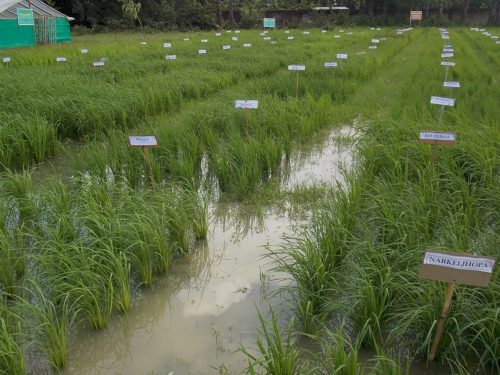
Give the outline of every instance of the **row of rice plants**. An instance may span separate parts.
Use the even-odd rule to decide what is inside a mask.
[[[451,33],[458,67],[450,73],[463,84],[457,95],[457,105],[446,112],[442,122],[437,124],[437,108],[432,108],[429,99],[441,84],[444,73],[439,64],[439,52],[443,43],[434,30],[426,30],[424,39],[416,41],[406,50],[405,63],[394,66],[360,91],[345,106],[355,105],[364,117],[358,167],[349,173],[349,189],[332,192],[331,202],[317,211],[312,225],[273,253],[280,269],[288,272],[293,282],[290,292],[300,323],[300,331],[321,339],[323,355],[316,361],[330,363],[340,373],[362,373],[366,364],[352,362],[356,357],[356,350],[352,346],[348,356],[336,357],[338,344],[329,338],[333,327],[344,327],[343,337],[355,337],[360,346],[373,350],[389,352],[396,362],[426,360],[441,308],[445,289],[440,283],[418,279],[418,270],[424,251],[431,248],[499,257],[498,237],[499,207],[499,144],[498,107],[492,103],[499,95],[498,80],[499,70],[487,57],[494,45],[479,49],[476,37],[464,38],[462,29]],[[498,267],[488,288],[458,286],[440,350],[440,359],[455,373],[496,373],[500,372],[499,321],[500,274]],[[439,150],[436,162],[432,162],[430,150],[417,142],[418,131],[424,129],[451,130],[457,132],[459,141],[456,146]],[[405,366],[397,365],[393,371],[402,372]],[[262,358],[268,358],[264,347]]]

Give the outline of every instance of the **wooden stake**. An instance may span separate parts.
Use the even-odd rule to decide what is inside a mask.
[[[155,186],[155,183],[151,161],[149,157],[148,147],[143,147],[143,156],[145,161],[148,168],[149,175],[152,185]]]
[[[245,126],[245,130],[248,135],[248,129],[249,115],[248,108],[244,108],[244,112]]]
[[[299,93],[299,72],[297,69],[296,78],[296,95],[298,99]]]
[[[437,148],[435,144],[431,144],[431,156],[432,164],[434,165],[436,163],[437,157]]]
[[[436,331],[434,339],[432,344],[431,351],[429,357],[429,361],[433,361],[436,357],[437,352],[439,344],[441,340],[444,330],[444,325],[449,313],[450,305],[456,284],[454,281],[449,283],[443,306],[440,317],[439,317]]]
[[[447,81],[448,77],[449,66],[446,66],[445,75],[444,81]]]

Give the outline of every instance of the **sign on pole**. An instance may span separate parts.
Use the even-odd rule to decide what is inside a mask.
[[[410,14],[410,20],[415,21],[421,21],[422,19],[422,11],[411,11]]]
[[[129,136],[129,141],[131,146],[134,147],[158,147],[158,143],[156,137],[154,136]]]
[[[276,28],[276,19],[274,18],[264,18],[263,21],[263,27],[266,28]]]
[[[419,138],[420,142],[430,144],[456,144],[456,133],[451,132],[433,131],[429,131],[425,130],[420,132]]]
[[[17,8],[17,13],[18,25],[21,26],[33,26],[34,24],[34,19],[33,10],[31,9],[21,8]]]
[[[235,108],[250,109],[257,109],[258,107],[258,100],[235,100]]]

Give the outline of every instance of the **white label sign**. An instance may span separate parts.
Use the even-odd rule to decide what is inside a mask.
[[[340,35],[336,35],[335,34],[334,38],[338,39],[342,37]]]
[[[81,49],[81,53],[83,54],[87,54],[88,53],[88,49]]]
[[[225,45],[221,48],[224,50],[228,50],[231,49],[231,46],[229,45]]]
[[[451,58],[455,55],[452,53],[442,53],[441,56],[443,58]]]
[[[143,41],[139,43],[142,45],[147,45],[147,42]]]
[[[403,35],[403,32],[401,31],[397,31],[396,34],[399,35]]]
[[[500,40],[499,40],[495,42],[497,43],[495,44],[500,44]]]
[[[347,59],[348,57],[348,55],[346,54],[338,54],[336,55],[337,59]]]
[[[234,32],[235,34],[239,34],[240,32],[240,30],[235,30]]]
[[[304,71],[305,69],[305,65],[288,65],[288,70],[291,71]]]
[[[289,30],[285,30],[284,32],[285,34],[289,34],[291,32]]]
[[[221,36],[221,32],[220,34],[219,32],[215,34],[216,37],[220,37]]]
[[[264,37],[263,40],[271,40],[271,37]]]
[[[378,43],[381,41],[378,39],[372,39],[371,42],[374,43]]]
[[[158,145],[157,140],[155,136],[129,136],[129,141],[131,146],[136,147],[153,147]]]
[[[58,62],[66,62],[66,58],[64,57],[57,57],[56,60]]]
[[[171,48],[172,47],[171,43],[164,43],[163,46],[165,48]]]
[[[353,32],[347,32],[347,35],[353,35]]]
[[[276,45],[277,43],[277,41],[272,41],[270,42],[272,45]]]
[[[324,30],[321,30],[321,33],[326,33],[328,31]]]
[[[201,49],[197,52],[200,54],[206,54],[207,52],[207,50],[203,49]]]
[[[439,253],[431,252],[426,252],[424,259],[423,264],[455,269],[457,270],[470,271],[489,273],[493,273],[493,268],[495,263],[493,259],[483,258],[473,258],[465,256],[459,256]]]
[[[421,130],[419,139],[422,141],[434,141],[455,142],[456,140],[456,134],[454,133],[439,132],[433,131],[422,131]]]
[[[176,55],[166,55],[166,60],[175,60],[177,59]]]
[[[450,39],[449,36],[446,35],[442,35],[442,39],[445,40],[449,40]]]
[[[454,51],[453,48],[443,48],[443,53],[448,53],[446,52],[451,53],[455,52]]]
[[[234,41],[238,41],[238,37],[232,37],[231,40]]]
[[[261,36],[265,36],[267,34],[263,32],[263,33],[258,34]]]
[[[377,46],[375,45],[371,45],[367,48],[372,49],[377,49]]]
[[[95,61],[97,62],[93,62],[92,65],[95,67],[101,67],[105,65],[105,62],[103,61]]]
[[[185,38],[182,40],[186,42],[190,40],[189,38]]]
[[[258,107],[258,100],[236,100],[235,103],[235,108],[250,109],[257,109]]]
[[[443,86],[447,88],[460,88],[460,83],[455,81],[445,81],[444,83],[443,81]]]
[[[492,38],[490,39],[498,39],[498,36],[494,35],[490,37]]]
[[[208,43],[208,40],[207,39],[203,39],[202,38],[201,43]]]
[[[287,38],[288,40],[292,40],[295,38],[292,36],[288,36]]]
[[[434,96],[432,96],[431,99],[430,103],[444,106],[454,106],[455,100],[456,99],[442,97]]]
[[[337,67],[337,62],[325,62],[324,65],[325,68],[330,68]]]
[[[303,33],[304,35],[308,35],[311,33],[307,31],[304,31]]]
[[[6,63],[11,62],[11,58],[9,57],[3,57],[2,59],[3,63]]]
[[[250,48],[251,46],[251,44],[249,43],[244,43],[243,46],[245,48]]]
[[[453,67],[455,66],[455,62],[446,61],[442,61],[441,64],[443,66],[449,66]]]

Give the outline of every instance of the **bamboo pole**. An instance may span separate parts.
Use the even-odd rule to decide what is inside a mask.
[[[451,281],[448,285],[447,291],[444,302],[440,317],[439,317],[436,331],[434,339],[432,344],[431,351],[429,357],[429,361],[433,361],[436,357],[438,348],[444,331],[444,325],[449,313],[452,297],[455,289],[456,283]]]

